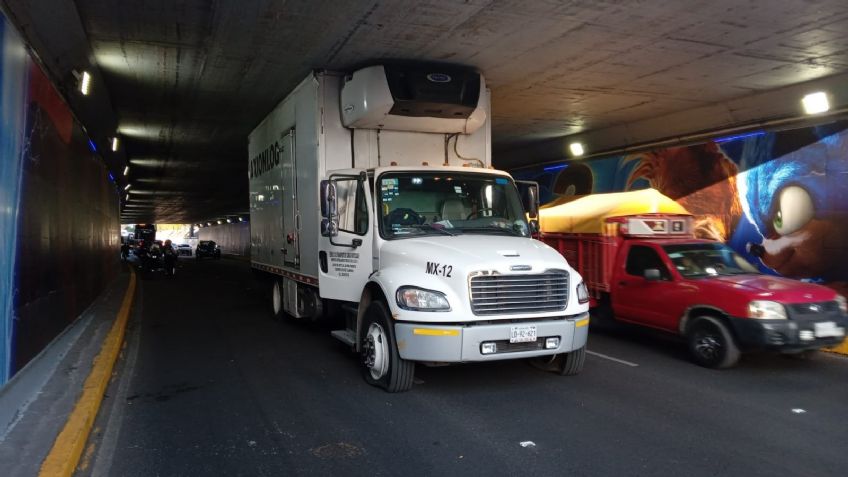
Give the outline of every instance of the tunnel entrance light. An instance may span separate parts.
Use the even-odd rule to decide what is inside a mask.
[[[91,86],[91,76],[87,71],[83,71],[80,78],[79,89],[82,95],[86,96],[89,95]]]
[[[569,144],[569,149],[572,155],[573,156],[578,157],[583,155],[585,151],[583,146],[582,143],[576,142]]]
[[[118,150],[119,145],[119,141],[118,137],[114,137],[112,138],[111,147],[112,151],[115,152]]]
[[[804,108],[805,113],[809,115],[821,113],[828,111],[830,107],[828,98],[826,92],[816,92],[805,95],[802,100],[802,104]]]

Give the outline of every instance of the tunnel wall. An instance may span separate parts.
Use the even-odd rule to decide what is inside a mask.
[[[107,169],[69,108],[38,65],[28,54],[22,41],[6,19],[0,15],[2,34],[2,77],[0,106],[3,124],[0,133],[0,233],[0,351],[0,384],[6,381],[44,348],[93,302],[119,270],[119,248],[118,191]]]
[[[848,241],[845,237],[848,224],[848,122],[842,121],[812,127],[774,132],[759,131],[737,136],[718,138],[706,143],[616,156],[567,161],[514,170],[514,177],[540,182],[542,202],[563,202],[580,195],[640,189],[652,187],[675,200],[695,215],[698,235],[726,242],[766,273],[825,284],[844,294],[848,293]],[[748,244],[763,245],[767,253],[760,258],[749,255]],[[784,198],[784,191],[794,190]]]
[[[202,228],[198,231],[199,240],[213,240],[220,246],[222,253],[226,254],[249,257],[250,253],[250,226],[249,222],[236,222],[238,223],[216,225]]]

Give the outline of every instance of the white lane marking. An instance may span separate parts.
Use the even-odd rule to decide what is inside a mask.
[[[633,367],[638,367],[639,365],[635,363],[620,359],[614,357],[599,353],[587,350],[586,353],[595,356],[615,362],[628,366]]]
[[[799,408],[794,408],[793,407],[792,412],[798,414],[806,413],[806,410]]]
[[[520,444],[520,446],[525,448],[530,447],[535,447],[535,443],[532,441],[521,441]]]

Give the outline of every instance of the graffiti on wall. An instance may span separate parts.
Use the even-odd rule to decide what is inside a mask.
[[[540,182],[542,203],[562,203],[587,194],[643,189],[651,186],[675,200],[696,216],[697,236],[726,242],[766,273],[825,284],[848,295],[848,243],[840,233],[848,222],[848,122],[839,122],[815,127],[776,132],[758,132],[718,139],[707,143],[582,161],[577,160],[513,171],[516,178]]]

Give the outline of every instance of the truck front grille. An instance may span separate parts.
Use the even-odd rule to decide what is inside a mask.
[[[568,296],[568,273],[560,270],[550,270],[540,274],[516,275],[501,275],[497,274],[472,276],[470,280],[472,312],[476,315],[514,314],[523,313],[541,313],[564,310],[567,304]]]

